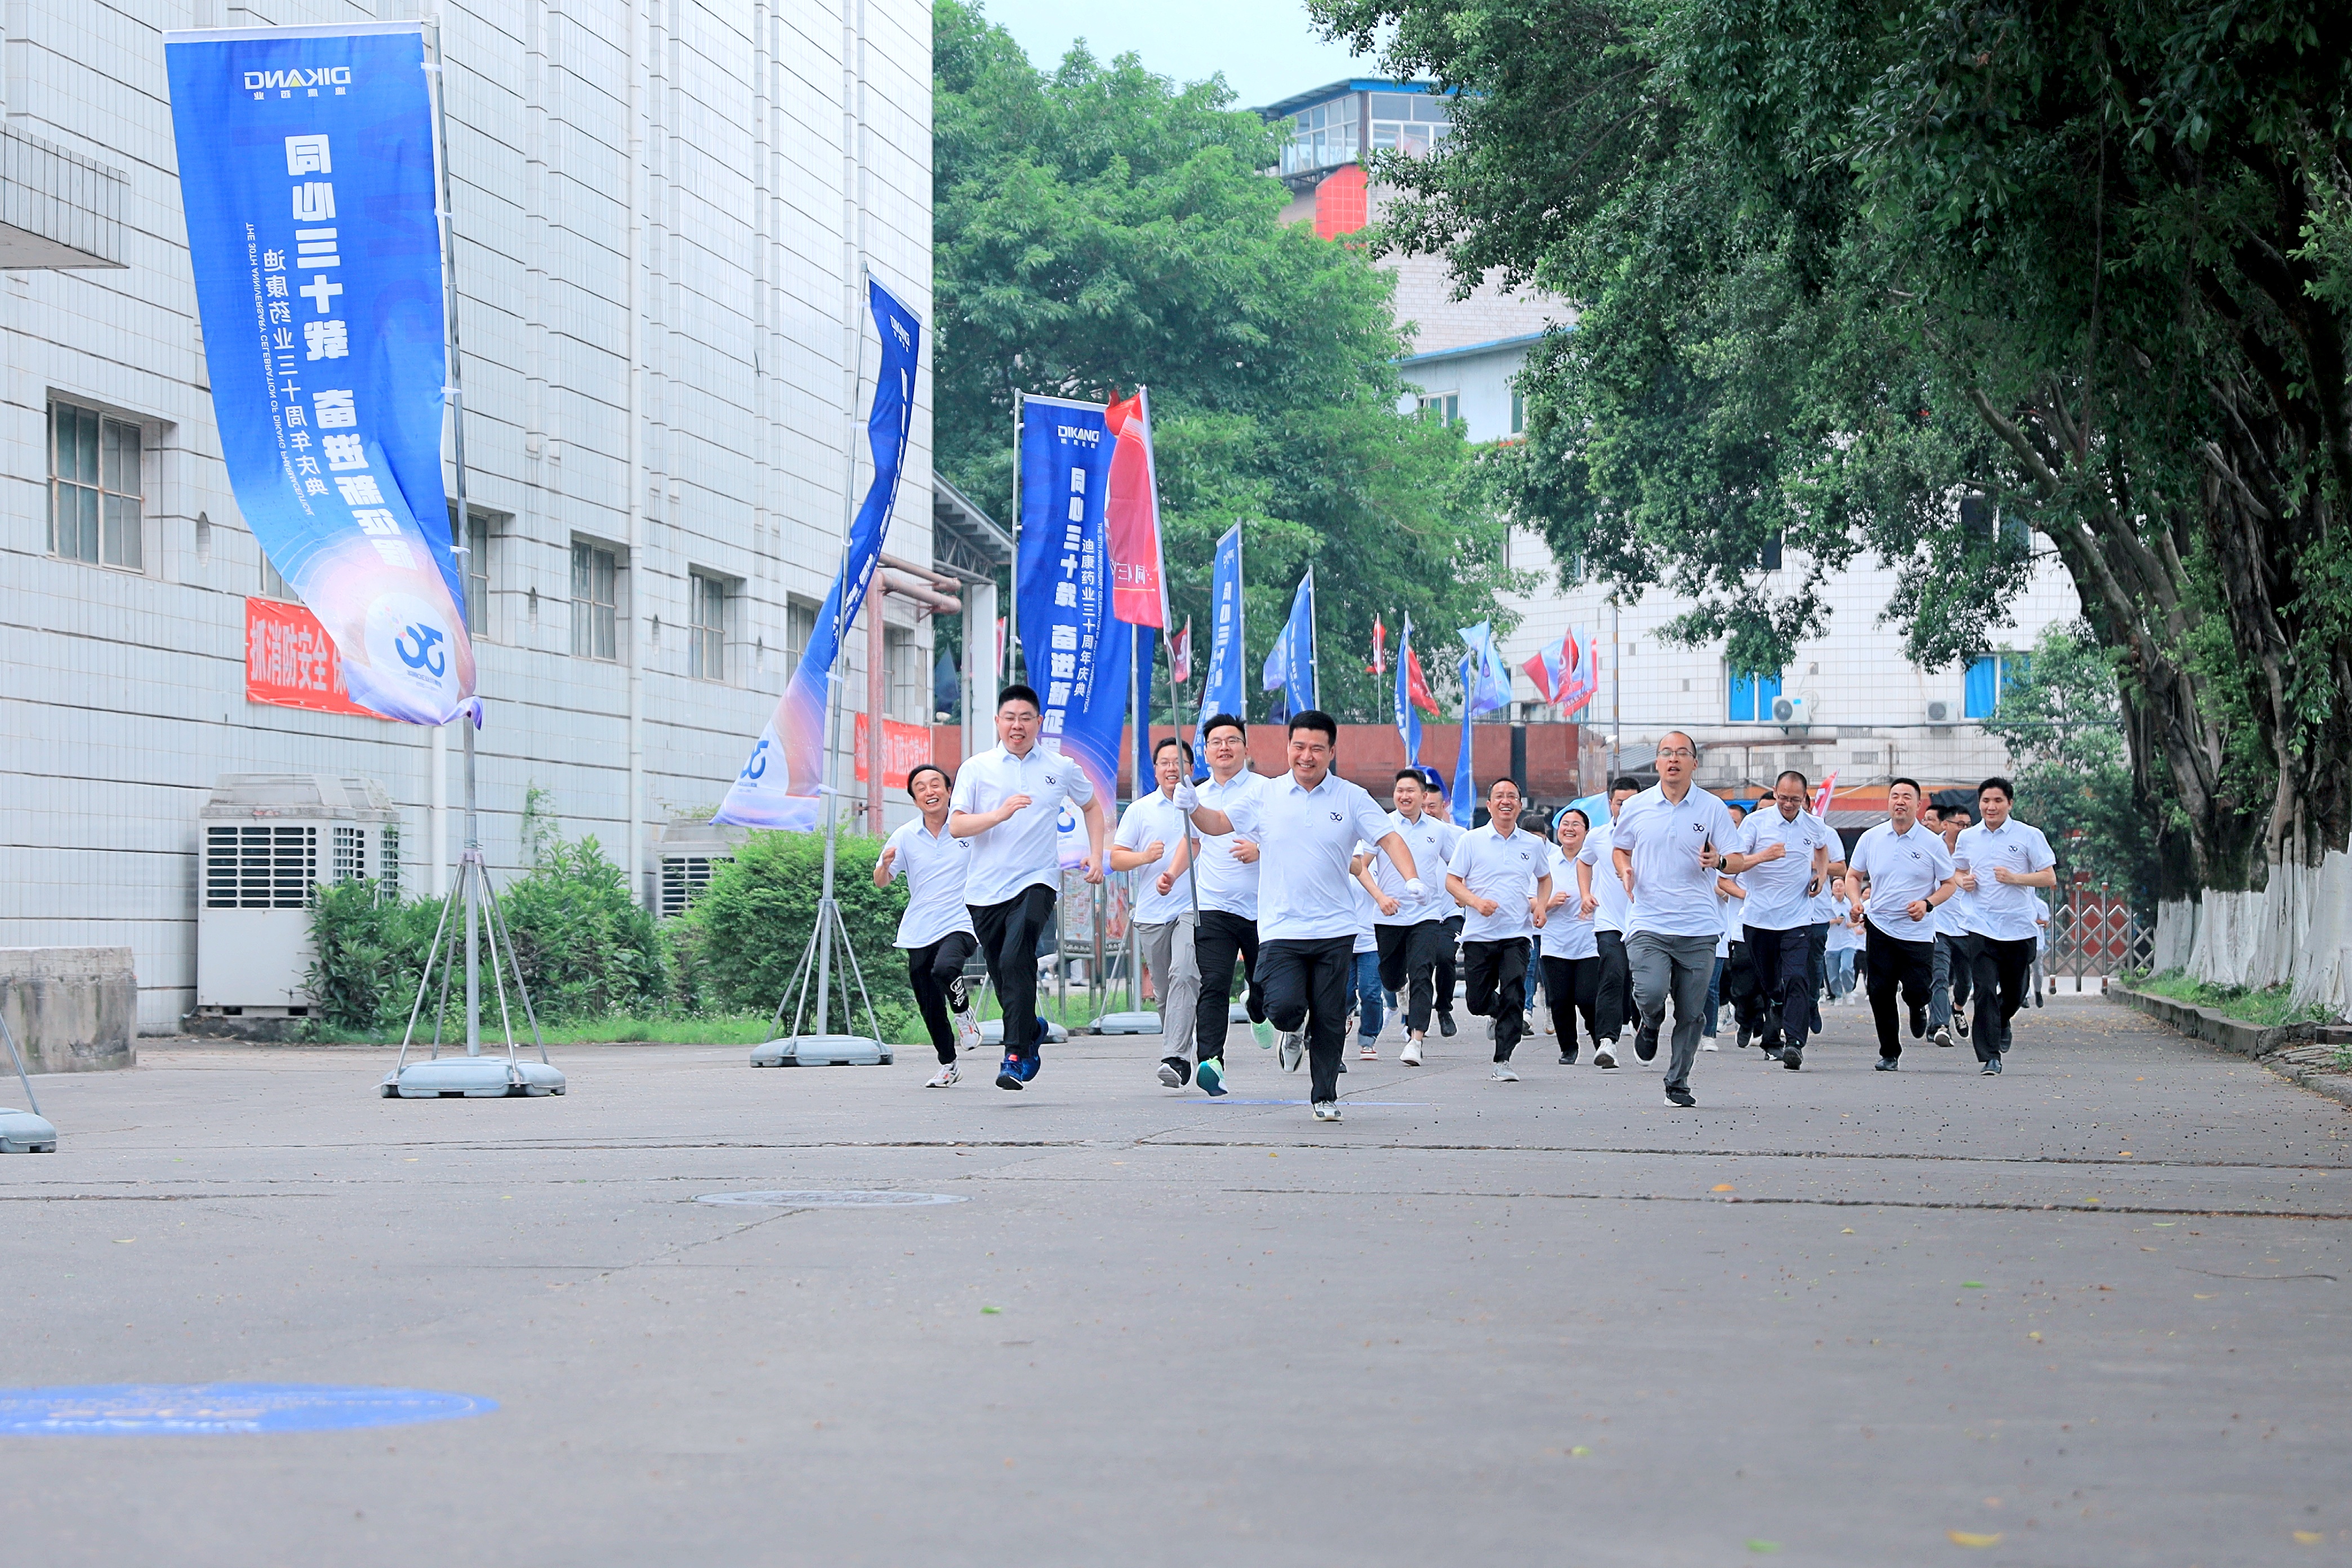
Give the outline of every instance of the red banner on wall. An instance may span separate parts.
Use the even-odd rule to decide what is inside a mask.
[[[883,783],[888,788],[904,788],[911,767],[933,761],[931,729],[928,726],[883,720]],[[863,783],[868,780],[868,717],[863,711],[855,716],[854,751],[856,781]]]
[[[250,596],[246,601],[246,693],[247,701],[329,712],[383,718],[351,700],[347,693],[338,653],[321,624],[301,605]]]

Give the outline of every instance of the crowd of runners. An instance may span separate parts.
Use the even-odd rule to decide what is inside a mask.
[[[1171,736],[1152,752],[1155,784],[1112,824],[1083,769],[1041,744],[1036,693],[1015,684],[999,695],[995,748],[966,761],[954,779],[933,763],[913,769],[907,787],[922,816],[892,834],[874,871],[877,885],[905,875],[910,892],[897,940],[940,1067],[929,1087],[953,1087],[981,1036],[965,970],[977,949],[1004,1019],[998,1088],[1019,1091],[1038,1074],[1046,1026],[1037,1009],[1037,954],[1063,880],[1058,826],[1066,804],[1084,827],[1086,879],[1130,876],[1138,953],[1161,1004],[1161,1085],[1223,1095],[1235,979],[1255,1040],[1287,1071],[1307,1067],[1313,1116],[1337,1121],[1350,1035],[1360,1060],[1378,1060],[1388,1014],[1401,1008],[1399,1062],[1423,1065],[1431,1034],[1456,1035],[1455,1001],[1488,1024],[1494,1080],[1514,1082],[1517,1047],[1539,1026],[1557,1038],[1559,1063],[1612,1070],[1660,1059],[1666,1104],[1695,1107],[1692,1070],[1730,1007],[1741,1047],[1798,1072],[1822,1025],[1821,1005],[1863,988],[1875,1024],[1878,1071],[1899,1071],[1906,1040],[1971,1045],[1980,1074],[1999,1076],[2029,984],[2055,866],[2044,834],[2011,816],[2015,790],[1998,776],[1978,786],[1975,808],[1934,805],[1907,777],[1889,784],[1886,816],[1851,847],[1812,810],[1811,780],[1784,771],[1769,796],[1732,803],[1694,784],[1698,745],[1677,731],[1659,742],[1655,784],[1613,780],[1602,821],[1580,805],[1556,812],[1549,838],[1525,823],[1519,787],[1500,777],[1485,793],[1486,823],[1456,825],[1433,769],[1397,773],[1389,808],[1333,770],[1339,725],[1318,710],[1288,719],[1285,773],[1250,772],[1244,721],[1220,713],[1203,728],[1206,773],[1197,784],[1192,746]]]

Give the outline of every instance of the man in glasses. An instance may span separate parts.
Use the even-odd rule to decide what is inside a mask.
[[[1687,1080],[1699,1047],[1706,995],[1723,924],[1717,899],[1718,868],[1734,835],[1730,814],[1719,797],[1692,786],[1698,750],[1690,736],[1677,730],[1664,736],[1657,751],[1658,784],[1635,795],[1621,812],[1612,832],[1612,859],[1631,900],[1631,932],[1625,943],[1633,994],[1641,1020],[1635,1041],[1635,1055],[1646,1062],[1655,1057],[1670,995],[1674,1009],[1672,1045],[1664,1077],[1665,1103],[1683,1109],[1696,1105]]]

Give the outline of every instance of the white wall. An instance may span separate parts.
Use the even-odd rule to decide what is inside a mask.
[[[851,0],[866,43],[845,51],[843,11],[804,0],[475,0],[446,8],[472,504],[505,518],[492,550],[492,618],[478,650],[489,721],[479,740],[489,858],[510,871],[525,787],[542,786],[568,833],[595,833],[617,860],[631,831],[719,799],[782,687],[785,596],[821,599],[835,567],[844,509],[847,332],[856,249],[921,317],[929,320],[929,9],[913,0]],[[354,772],[383,781],[406,814],[412,886],[425,881],[428,733],[402,725],[249,704],[244,700],[243,597],[259,589],[261,563],[225,481],[195,322],[163,68],[161,28],[369,20],[377,7],[318,0],[247,8],[207,0],[8,6],[6,111],[12,125],[125,172],[125,271],[10,273],[0,289],[9,353],[0,388],[0,944],[130,944],[137,955],[143,1028],[166,1028],[193,1001],[196,809],[223,772]],[[53,558],[47,542],[46,403],[55,392],[137,418],[147,431],[145,571],[132,574]],[[628,608],[643,673],[642,791],[630,797],[627,669],[571,656],[568,550],[574,533],[627,543],[629,112],[631,72],[637,76],[638,394],[645,488]],[[698,567],[740,580],[725,684],[688,679],[688,572]],[[931,386],[924,378],[890,550],[928,559]],[[855,190],[845,155],[845,52],[850,54],[865,180]],[[849,705],[863,705],[864,636],[851,636]]]

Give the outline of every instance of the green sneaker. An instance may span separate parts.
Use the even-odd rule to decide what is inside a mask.
[[[1220,1058],[1212,1058],[1201,1061],[1195,1072],[1195,1080],[1207,1095],[1213,1097],[1223,1096],[1227,1092],[1223,1085],[1223,1064]]]
[[[1257,1046],[1262,1049],[1271,1049],[1275,1043],[1276,1033],[1270,1023],[1260,1021],[1252,1024],[1254,1036]]]

